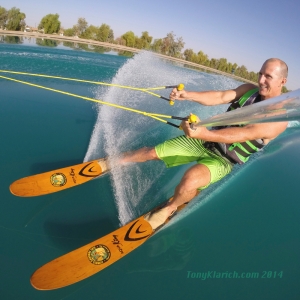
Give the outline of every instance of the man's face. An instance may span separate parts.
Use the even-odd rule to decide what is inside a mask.
[[[281,92],[282,87],[286,82],[286,78],[283,78],[282,73],[281,75],[280,63],[275,61],[273,62],[268,62],[263,65],[259,73],[259,77],[258,81],[259,87],[259,92],[262,97],[262,99],[266,99],[278,96],[282,93]]]

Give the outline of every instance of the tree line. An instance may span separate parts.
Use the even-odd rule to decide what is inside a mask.
[[[191,49],[184,49],[185,44],[182,37],[177,38],[173,32],[168,33],[164,38],[155,39],[146,31],[142,32],[141,36],[136,36],[134,32],[128,31],[119,37],[115,38],[114,33],[111,27],[104,23],[99,26],[89,25],[85,18],[79,18],[76,24],[71,28],[63,29],[58,14],[48,14],[42,18],[38,26],[39,31],[49,34],[57,34],[62,31],[65,36],[71,36],[103,42],[117,44],[138,49],[143,49],[169,56],[181,59],[201,65],[230,74],[255,82],[258,82],[258,72],[248,71],[244,65],[239,66],[235,63],[228,62],[226,58],[222,58],[218,59],[214,58],[209,59],[208,55],[201,51],[196,53]],[[25,15],[18,8],[14,7],[8,10],[0,6],[0,28],[9,30],[22,31],[26,28]],[[287,88],[283,87],[283,92],[288,92]]]

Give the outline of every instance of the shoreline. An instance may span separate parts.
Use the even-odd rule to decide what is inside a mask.
[[[93,45],[97,46],[101,46],[117,50],[126,51],[134,53],[137,53],[141,51],[148,51],[144,49],[138,49],[111,43],[95,41],[93,40],[83,39],[79,38],[62,36],[55,34],[45,34],[34,32],[9,31],[0,29],[0,35],[18,36],[25,37],[42,38],[61,41],[67,41],[77,43]],[[172,57],[153,52],[150,52],[154,55],[160,58],[190,66],[209,71],[218,74],[230,77],[239,81],[250,83],[257,85],[257,83],[251,81],[234,75],[205,66],[191,62],[185,60]]]

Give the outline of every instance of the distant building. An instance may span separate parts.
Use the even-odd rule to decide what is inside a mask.
[[[26,26],[24,30],[24,32],[38,32],[39,31],[38,28],[30,27],[31,26]]]

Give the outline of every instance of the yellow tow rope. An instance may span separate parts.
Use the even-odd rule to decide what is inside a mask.
[[[87,83],[102,85],[116,87],[144,92],[162,99],[169,101],[170,105],[173,105],[174,103],[173,101],[167,98],[155,93],[154,93],[149,90],[158,90],[170,88],[176,88],[179,90],[183,90],[184,86],[183,84],[169,86],[165,86],[149,88],[138,88],[130,86],[126,86],[122,85],[108,83],[95,81],[82,80],[78,79],[70,78],[55,76],[40,74],[12,71],[4,70],[0,70],[1,73],[7,73],[12,74],[23,75],[39,77],[50,78],[64,80],[80,82]]]
[[[167,115],[151,113],[134,109],[119,105],[87,97],[82,96],[75,94],[59,90],[31,83],[0,75],[0,78],[24,84],[35,87],[67,95],[93,102],[94,102],[129,111],[144,115],[152,118],[164,123],[175,127],[180,128],[180,126],[167,121],[161,118],[171,119],[184,120],[188,120],[193,122],[193,115],[188,118],[185,118]],[[155,90],[169,88],[173,88],[177,87],[178,90],[182,90],[184,87],[183,83],[176,86],[169,86],[150,88],[137,88],[128,86],[124,86],[116,84],[112,84],[108,83],[91,81],[77,79],[46,75],[39,74],[35,74],[20,72],[0,70],[1,73],[7,73],[23,75],[35,76],[58,79],[74,81],[81,82],[111,86],[129,89],[145,92],[150,94],[164,99],[170,101],[170,100],[159,95],[148,91],[151,90]]]

